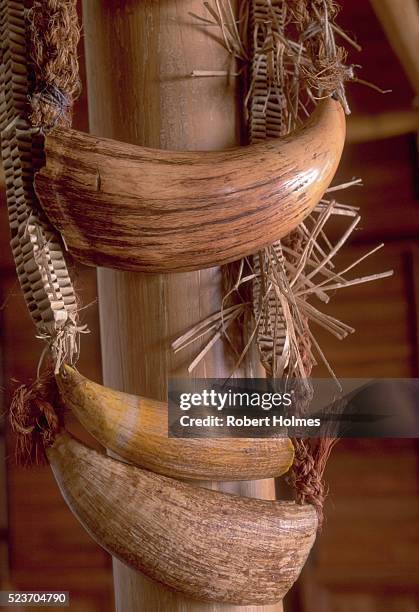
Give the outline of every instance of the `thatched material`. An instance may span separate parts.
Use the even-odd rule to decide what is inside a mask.
[[[358,178],[329,189],[313,213],[288,237],[256,254],[224,269],[226,288],[222,312],[199,324],[175,342],[176,351],[205,334],[211,334],[208,343],[190,366],[191,371],[213,344],[225,335],[239,357],[237,367],[252,343],[257,341],[261,359],[268,376],[309,376],[313,366],[319,358],[325,362],[332,376],[333,371],[309,327],[310,322],[315,322],[340,339],[353,332],[353,328],[323,313],[306,299],[314,295],[320,302],[328,302],[330,291],[387,276],[392,272],[348,280],[344,275],[377,249],[371,251],[343,271],[337,272],[333,260],[360,221],[357,208],[336,201],[335,192],[362,184]],[[245,76],[248,91],[245,103],[249,141],[256,142],[269,138],[285,136],[303,122],[320,98],[334,94],[349,114],[343,82],[354,78],[352,67],[344,64],[347,52],[335,42],[335,35],[358,47],[333,21],[338,13],[336,4],[328,0],[293,1],[281,0],[256,0],[240,2],[238,18],[236,22],[229,0],[204,3],[209,13],[209,20],[195,16],[202,23],[219,28],[221,42],[237,61],[240,67],[234,72]],[[334,246],[327,237],[327,223],[335,216],[348,219],[348,228]],[[241,329],[250,312],[253,319],[253,332],[240,343],[237,333],[231,340],[232,323]],[[204,73],[210,76],[218,72]]]

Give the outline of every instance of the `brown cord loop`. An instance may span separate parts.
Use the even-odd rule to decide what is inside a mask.
[[[19,386],[14,393],[10,406],[9,419],[11,428],[16,437],[16,462],[26,465],[33,463],[45,463],[44,448],[50,446],[54,441],[57,434],[61,430],[63,412],[52,368],[48,367],[30,386],[24,385]]]

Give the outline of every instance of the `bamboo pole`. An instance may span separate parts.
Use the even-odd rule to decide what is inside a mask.
[[[89,105],[90,129],[92,133],[151,147],[205,150],[226,148],[238,142],[237,93],[235,85],[224,76],[208,78],[190,78],[191,71],[226,69],[230,60],[227,53],[215,39],[217,32],[207,27],[198,27],[189,12],[204,15],[202,0],[84,0],[83,6]],[[166,399],[168,377],[187,375],[187,366],[198,347],[175,356],[170,348],[170,342],[193,325],[218,309],[220,303],[221,281],[220,269],[170,275],[144,275],[99,269],[98,278],[104,383],[109,386],[159,399]],[[155,612],[230,611],[238,609],[248,612],[280,612],[283,604],[261,607],[206,604],[190,601],[159,586],[114,560],[114,577],[117,611]],[[231,364],[220,343],[203,361],[194,375],[203,377],[224,376],[230,372]],[[242,483],[223,483],[223,489],[242,495],[271,499],[275,497],[273,479]],[[249,376],[258,374],[249,361],[244,372]],[[218,483],[204,483],[213,488],[222,488]]]

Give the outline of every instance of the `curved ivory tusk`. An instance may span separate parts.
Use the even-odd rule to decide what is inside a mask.
[[[260,605],[275,603],[282,598],[297,578],[306,560],[315,538],[317,523],[316,510],[310,505],[299,506],[291,502],[270,501],[247,498],[196,487],[117,461],[86,447],[67,434],[59,434],[52,446],[46,450],[57,483],[69,507],[94,539],[114,556],[153,579],[192,598],[243,605],[249,604]]]
[[[306,125],[289,136],[220,152],[181,152],[150,149],[96,137],[72,130],[55,129],[45,140],[46,165],[35,177],[36,192],[49,218],[62,234],[67,246],[75,257],[89,265],[100,265],[126,270],[153,272],[172,272],[198,269],[226,263],[250,254],[288,234],[312,211],[331,182],[341,157],[345,135],[344,113],[339,102],[329,99],[321,102]]]
[[[178,478],[224,481],[261,479],[280,476],[286,472],[294,461],[294,447],[288,438],[247,439],[242,438],[230,439],[215,438],[181,439],[167,437],[167,403],[157,401],[116,391],[88,380],[71,367],[65,366],[64,373],[57,376],[57,382],[64,401],[88,432],[104,446],[130,462],[158,473]]]

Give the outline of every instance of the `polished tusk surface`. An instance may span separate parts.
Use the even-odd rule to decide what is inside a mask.
[[[35,177],[36,192],[50,220],[62,234],[71,254],[88,265],[104,266],[125,270],[152,272],[171,272],[193,270],[227,263],[255,252],[289,233],[313,210],[332,180],[341,157],[345,136],[345,119],[341,104],[331,98],[321,102],[305,126],[283,139],[272,139],[257,144],[216,152],[182,152],[151,149],[93,136],[72,130],[56,129],[45,138],[46,164]]]
[[[170,588],[202,601],[214,601],[242,605],[263,605],[277,602],[283,597],[298,577],[315,539],[317,524],[316,510],[311,505],[298,506],[292,502],[270,501],[247,498],[193,486],[114,460],[83,445],[67,434],[60,434],[46,452],[57,483],[69,507],[94,539],[110,553],[134,569]]]
[[[253,480],[280,476],[286,472],[292,464],[294,456],[293,446],[289,438],[284,437],[260,439],[236,438],[218,438],[183,439],[167,437],[167,403],[157,401],[116,391],[88,380],[70,366],[65,366],[63,373],[57,376],[57,382],[64,402],[90,434],[108,449],[130,462],[155,472],[177,478],[223,481],[242,480]]]

